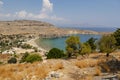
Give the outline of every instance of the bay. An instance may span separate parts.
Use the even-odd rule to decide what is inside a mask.
[[[47,50],[49,50],[53,48],[58,48],[65,51],[66,42],[65,44],[65,42],[67,38],[52,38],[50,39],[41,39],[37,40],[40,42],[37,42],[39,46]],[[80,40],[82,43],[87,41],[88,39],[92,37],[97,39],[98,40],[101,36],[102,35],[98,35],[86,34],[78,34],[73,36],[79,36],[80,38]]]

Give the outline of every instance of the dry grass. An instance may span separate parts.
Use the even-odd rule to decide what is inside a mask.
[[[87,58],[89,59],[77,60],[75,63],[75,65],[80,68],[81,68],[94,67],[99,65],[100,64],[104,62],[106,62],[106,60],[104,59],[97,59]]]
[[[22,79],[29,80],[40,80],[46,77],[49,72],[54,70],[58,70],[63,68],[63,66],[61,62],[54,63],[51,65],[48,63],[44,63],[36,62],[32,64],[28,63],[26,64],[11,64],[1,65],[0,68],[0,80],[24,80]]]
[[[53,65],[53,70],[56,71],[60,69],[63,69],[63,65],[60,61],[60,63],[55,63],[57,64]]]
[[[97,66],[95,70],[95,76],[100,76],[101,74],[101,67]]]
[[[78,80],[93,80],[93,76],[89,75],[88,75],[83,78]]]
[[[99,63],[99,61],[94,59],[83,59],[85,60],[76,61],[75,65],[80,68],[93,67],[98,65]]]
[[[64,68],[62,62],[58,60],[50,60],[47,62],[49,66],[48,66],[52,71],[56,71],[60,69],[63,69]]]
[[[101,66],[104,71],[109,72],[110,72],[110,67],[106,64],[102,64]]]

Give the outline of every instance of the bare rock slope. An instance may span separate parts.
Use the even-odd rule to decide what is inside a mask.
[[[60,28],[56,27],[53,25],[49,23],[39,21],[29,20],[17,20],[13,21],[0,21],[0,34],[10,35],[15,34],[38,34],[51,35],[55,34],[58,35],[62,35],[77,34],[98,34],[98,32],[86,30],[80,30],[72,29]]]

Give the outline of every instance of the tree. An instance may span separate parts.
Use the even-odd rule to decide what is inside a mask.
[[[120,47],[120,28],[118,28],[113,34],[116,40],[116,46]]]
[[[100,52],[103,52],[110,53],[116,50],[116,44],[115,46],[116,42],[116,41],[114,37],[115,36],[109,35],[105,36],[102,36],[100,40],[99,41],[99,46]]]
[[[64,52],[61,50],[57,48],[53,48],[48,52],[47,57],[48,59],[55,58],[56,59],[57,58],[61,58],[65,56]]]
[[[80,54],[83,55],[91,53],[91,48],[89,44],[87,43],[83,43],[81,47],[81,49]]]
[[[69,36],[71,37],[67,38],[66,43],[67,44],[66,49],[68,56],[69,57],[73,56],[71,55],[76,55],[77,51],[78,53],[80,49],[80,38],[76,36]]]
[[[95,41],[98,40],[92,37],[86,42],[90,45],[92,52],[94,52],[95,51],[97,46],[96,47]]]

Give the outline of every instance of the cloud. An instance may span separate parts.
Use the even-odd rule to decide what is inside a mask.
[[[25,19],[44,19],[57,21],[64,20],[63,18],[58,17],[54,14],[53,13],[53,3],[50,2],[50,0],[43,0],[42,7],[42,8],[39,14],[36,14],[30,13],[24,10],[22,10],[18,12],[16,12],[14,16],[19,18],[23,18],[22,19],[24,18]]]
[[[26,17],[28,13],[24,10],[23,10],[19,12],[17,12],[15,13],[15,17],[24,18]]]
[[[2,6],[4,4],[1,0],[0,2],[0,6]]]
[[[1,14],[0,12],[0,17],[10,17],[12,15],[8,13],[9,14]]]
[[[2,7],[4,3],[1,1],[0,2],[0,10],[1,8]]]
[[[40,13],[36,14],[25,11],[27,10],[22,10],[14,13],[12,14],[0,14],[0,17],[7,17],[11,18],[10,17],[15,19],[19,18],[17,19],[31,19],[44,20],[48,20],[52,21],[50,20],[55,21],[63,21],[64,20],[65,22],[65,19],[60,17],[57,17],[53,12],[53,3],[50,2],[50,0],[43,0],[42,6],[42,10],[41,8]],[[4,4],[1,0],[0,3],[1,6]]]
[[[49,13],[53,11],[53,3],[50,2],[50,0],[43,0],[43,3],[41,13]]]

